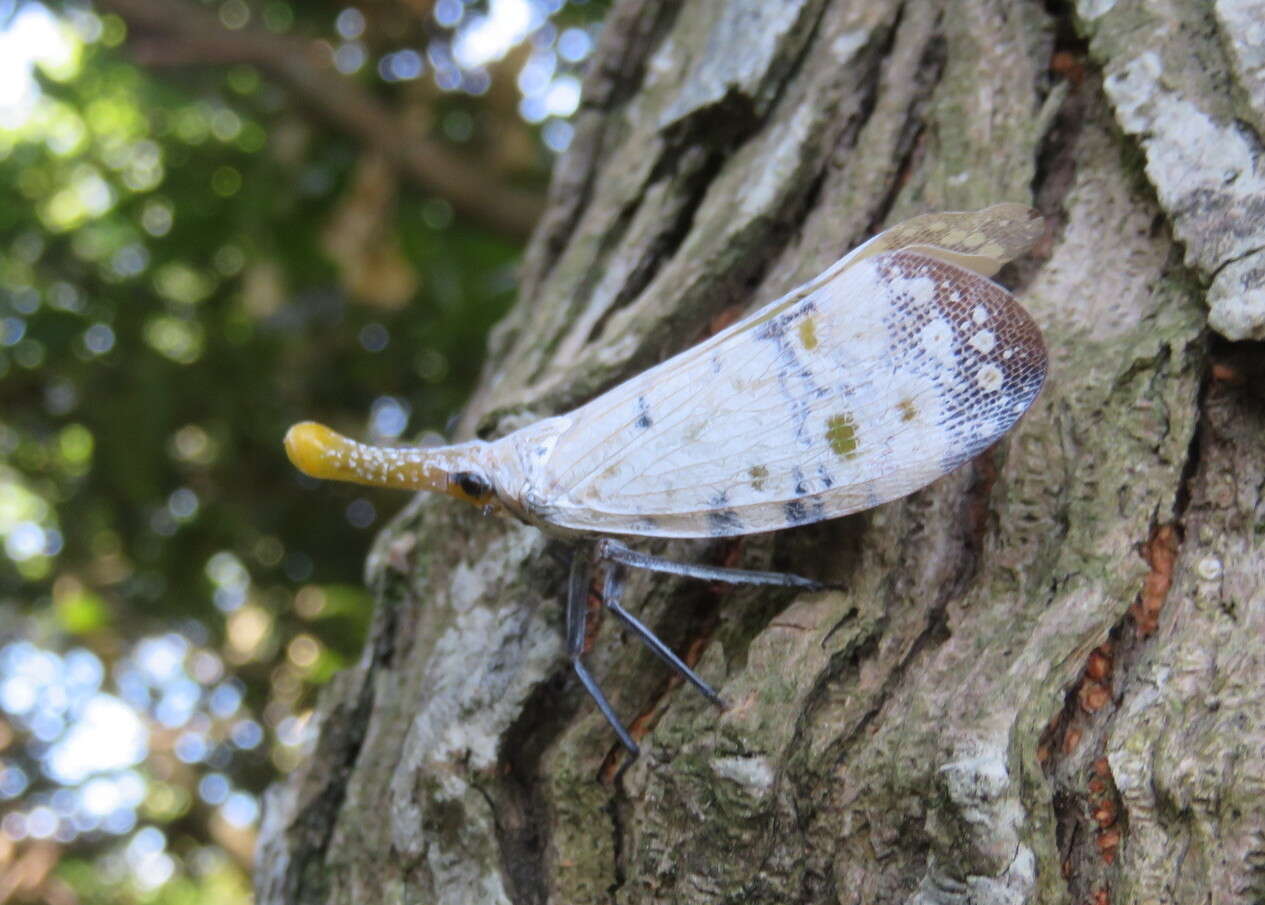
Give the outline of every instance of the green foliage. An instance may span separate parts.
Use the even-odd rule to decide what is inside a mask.
[[[442,428],[475,377],[483,333],[509,302],[514,248],[431,213],[437,202],[402,191],[392,227],[420,272],[421,289],[398,311],[377,310],[340,290],[335,268],[322,249],[322,233],[358,159],[342,137],[309,134],[285,156],[276,148],[277,114],[266,111],[262,86],[243,95],[233,84],[253,84],[237,70],[193,93],[152,78],[99,45],[87,47],[80,76],[63,84],[46,81],[45,92],[57,102],[45,120],[10,138],[0,163],[0,225],[6,340],[0,359],[5,459],[17,485],[49,502],[43,522],[64,537],[55,571],[81,576],[114,606],[116,627],[130,634],[186,616],[219,623],[202,570],[215,550],[233,550],[248,564],[254,586],[355,577],[367,535],[342,515],[353,494],[328,488],[308,495],[279,450],[286,425],[304,417],[322,417],[361,433],[372,400],[390,394],[413,404],[415,427]],[[41,555],[20,562],[21,575],[0,578],[4,597],[38,607],[53,564]],[[162,604],[149,612],[127,604]],[[373,500],[383,510],[399,501]]]

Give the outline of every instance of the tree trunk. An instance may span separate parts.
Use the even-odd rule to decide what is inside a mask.
[[[878,229],[917,213],[1027,200],[1047,215],[1051,239],[1004,276],[1046,332],[1052,375],[1039,402],[1003,443],[921,493],[853,517],[739,541],[638,545],[679,559],[785,569],[843,584],[845,591],[811,594],[731,589],[636,575],[624,599],[733,704],[719,713],[610,621],[596,640],[588,662],[645,751],[620,785],[609,780],[620,755],[615,738],[568,671],[562,643],[563,569],[534,528],[485,518],[459,503],[417,498],[377,540],[367,570],[380,602],[363,658],[322,697],[320,731],[308,764],[270,797],[257,868],[260,903],[917,902],[1232,902],[1265,896],[1265,431],[1263,327],[1265,3],[1083,2],[792,0],[620,0],[609,14],[569,153],[559,162],[548,209],[524,262],[520,302],[492,339],[488,367],[464,426],[488,437],[577,405],[810,276]]]

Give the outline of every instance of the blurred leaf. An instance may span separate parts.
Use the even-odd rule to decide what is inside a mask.
[[[102,598],[91,591],[81,587],[76,587],[63,593],[55,594],[54,607],[59,625],[69,635],[85,635],[102,628],[108,624],[108,610]]]

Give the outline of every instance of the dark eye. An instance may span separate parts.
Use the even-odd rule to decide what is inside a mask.
[[[453,475],[453,482],[468,496],[477,500],[491,495],[493,491],[491,484],[479,474],[471,472],[459,472]]]

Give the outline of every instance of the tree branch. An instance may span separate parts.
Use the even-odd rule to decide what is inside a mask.
[[[450,201],[457,212],[501,234],[521,240],[531,231],[543,206],[542,196],[496,182],[484,168],[474,165],[438,142],[409,132],[385,105],[349,80],[331,71],[313,43],[273,34],[258,28],[228,29],[207,10],[182,0],[101,0],[101,6],[120,14],[129,25],[134,55],[142,65],[169,65],[179,63],[250,63],[283,85],[306,106],[336,128],[350,134],[385,157],[407,180]]]

